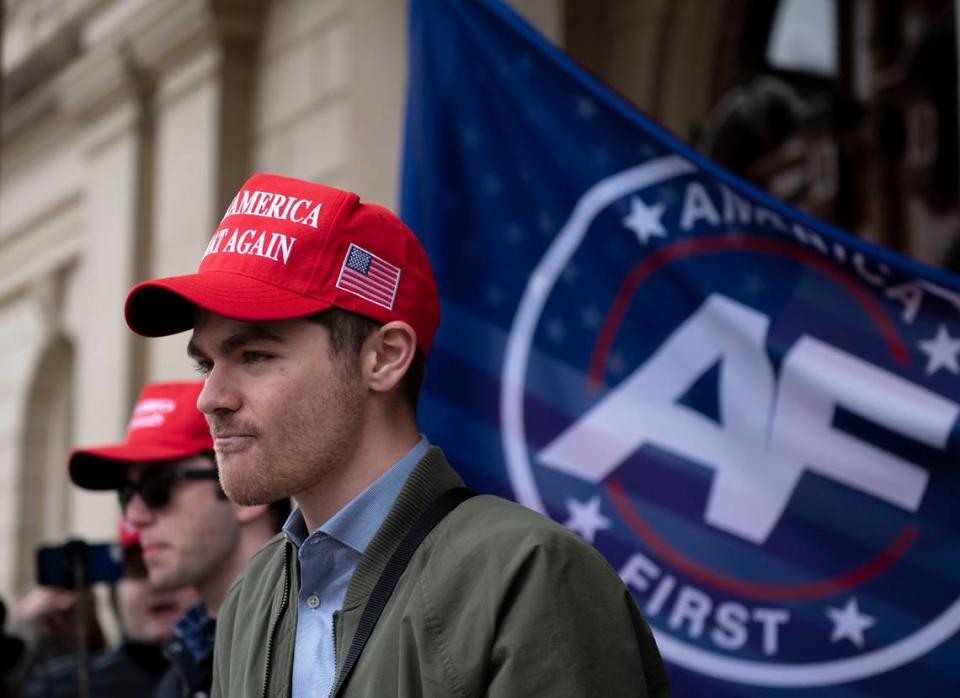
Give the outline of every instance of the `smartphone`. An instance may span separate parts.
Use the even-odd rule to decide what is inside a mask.
[[[81,587],[100,582],[114,583],[121,577],[123,568],[123,556],[121,547],[115,543],[90,544],[80,540],[70,540],[62,545],[39,547],[36,553],[37,583],[42,586],[50,586],[67,589],[75,589],[79,580]]]

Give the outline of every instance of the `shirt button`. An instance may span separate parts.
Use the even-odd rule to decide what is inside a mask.
[[[310,609],[315,609],[319,607],[320,603],[320,598],[315,594],[310,594],[307,598],[307,604]]]

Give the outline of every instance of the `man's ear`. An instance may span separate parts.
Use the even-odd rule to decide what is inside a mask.
[[[362,368],[366,384],[375,392],[387,393],[400,384],[416,353],[417,342],[416,333],[410,325],[401,321],[393,321],[385,324],[367,338],[362,351]]]
[[[242,524],[249,523],[266,514],[269,505],[260,505],[244,506],[231,503],[234,510],[234,516],[238,524]]]

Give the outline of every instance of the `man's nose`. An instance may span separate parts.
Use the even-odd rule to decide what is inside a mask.
[[[225,367],[215,365],[206,376],[203,387],[197,401],[197,408],[206,415],[210,416],[218,412],[225,411],[234,412],[240,409],[241,401],[237,390],[230,380]]]
[[[122,512],[125,518],[136,528],[141,529],[153,523],[155,519],[155,513],[143,501],[141,496],[137,491],[131,498]]]

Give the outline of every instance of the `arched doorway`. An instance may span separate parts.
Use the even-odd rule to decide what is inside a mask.
[[[19,508],[17,544],[16,587],[22,591],[33,583],[35,549],[43,541],[60,540],[66,535],[70,519],[70,485],[65,461],[73,441],[74,350],[71,341],[61,336],[49,343],[37,366],[28,391],[21,448]]]

